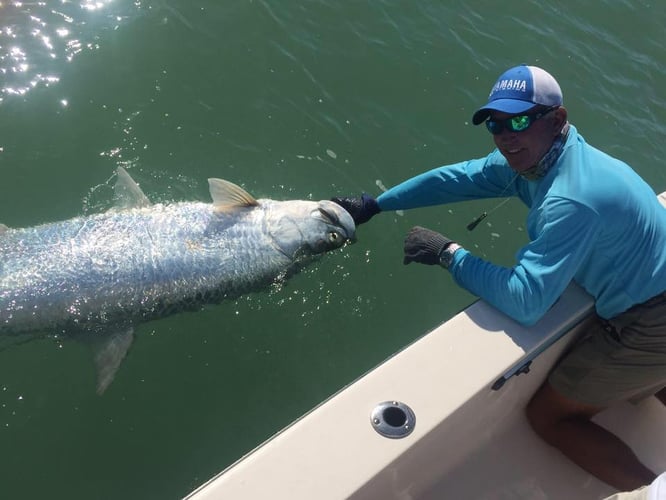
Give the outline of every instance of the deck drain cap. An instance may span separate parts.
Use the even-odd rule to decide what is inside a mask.
[[[371,414],[371,422],[374,429],[380,434],[385,437],[394,439],[403,438],[409,435],[413,430],[415,426],[415,415],[411,408],[402,402],[394,401],[385,401],[377,405],[373,410]]]

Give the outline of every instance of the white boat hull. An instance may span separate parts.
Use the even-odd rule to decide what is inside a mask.
[[[573,284],[540,322],[529,328],[519,325],[480,300],[362,377],[188,496],[191,500],[226,499],[281,499],[298,500],[355,499],[520,499],[601,499],[615,492],[612,488],[583,471],[539,439],[530,428],[524,415],[524,407],[569,343],[581,332],[593,308],[592,298]],[[637,404],[625,403],[606,410],[594,419],[624,439],[647,466],[658,472],[666,471],[666,408],[652,396]],[[376,432],[369,416],[379,402],[397,401],[407,404],[417,417],[412,432],[402,439],[387,438]],[[529,362],[529,373],[515,375]],[[659,197],[666,206],[666,192]]]

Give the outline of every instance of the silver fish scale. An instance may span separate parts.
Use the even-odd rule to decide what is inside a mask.
[[[183,309],[193,308],[228,295],[232,296],[267,284],[292,264],[291,258],[280,251],[271,238],[266,221],[271,205],[233,210],[229,213],[215,213],[212,205],[203,203],[176,203],[126,211],[110,212],[30,228],[9,230],[0,236],[0,330],[15,332],[60,327],[88,327],[120,320],[147,319]]]

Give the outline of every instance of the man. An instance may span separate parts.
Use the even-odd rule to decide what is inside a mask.
[[[375,199],[365,193],[360,198],[335,198],[360,225],[381,211],[413,208],[478,198],[516,196],[528,206],[527,226],[530,242],[519,251],[516,264],[508,269],[482,260],[443,235],[418,226],[408,232],[404,245],[404,263],[438,264],[448,269],[457,283],[521,323],[530,325],[540,320],[573,279],[593,296],[599,321],[582,343],[577,344],[562,360],[528,404],[527,415],[532,427],[544,440],[561,451],[581,467],[620,490],[630,490],[652,482],[656,477],[621,440],[589,419],[614,402],[654,392],[666,403],[666,268],[666,211],[659,203],[652,189],[627,165],[588,145],[568,121],[560,87],[554,78],[541,68],[523,65],[506,70],[492,87],[487,104],[473,114],[473,124],[485,123],[497,148],[486,157],[433,169],[397,185]]]

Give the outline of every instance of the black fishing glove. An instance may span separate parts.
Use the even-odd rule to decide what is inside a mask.
[[[404,243],[404,254],[403,264],[407,265],[412,262],[416,262],[429,265],[442,265],[447,268],[450,261],[444,261],[440,258],[443,252],[450,245],[455,242],[434,231],[418,226],[416,226],[409,230]]]
[[[346,197],[342,198],[336,197],[330,199],[339,205],[347,211],[352,217],[356,225],[364,223],[368,221],[381,210],[375,198],[365,193],[363,193],[361,197]]]

